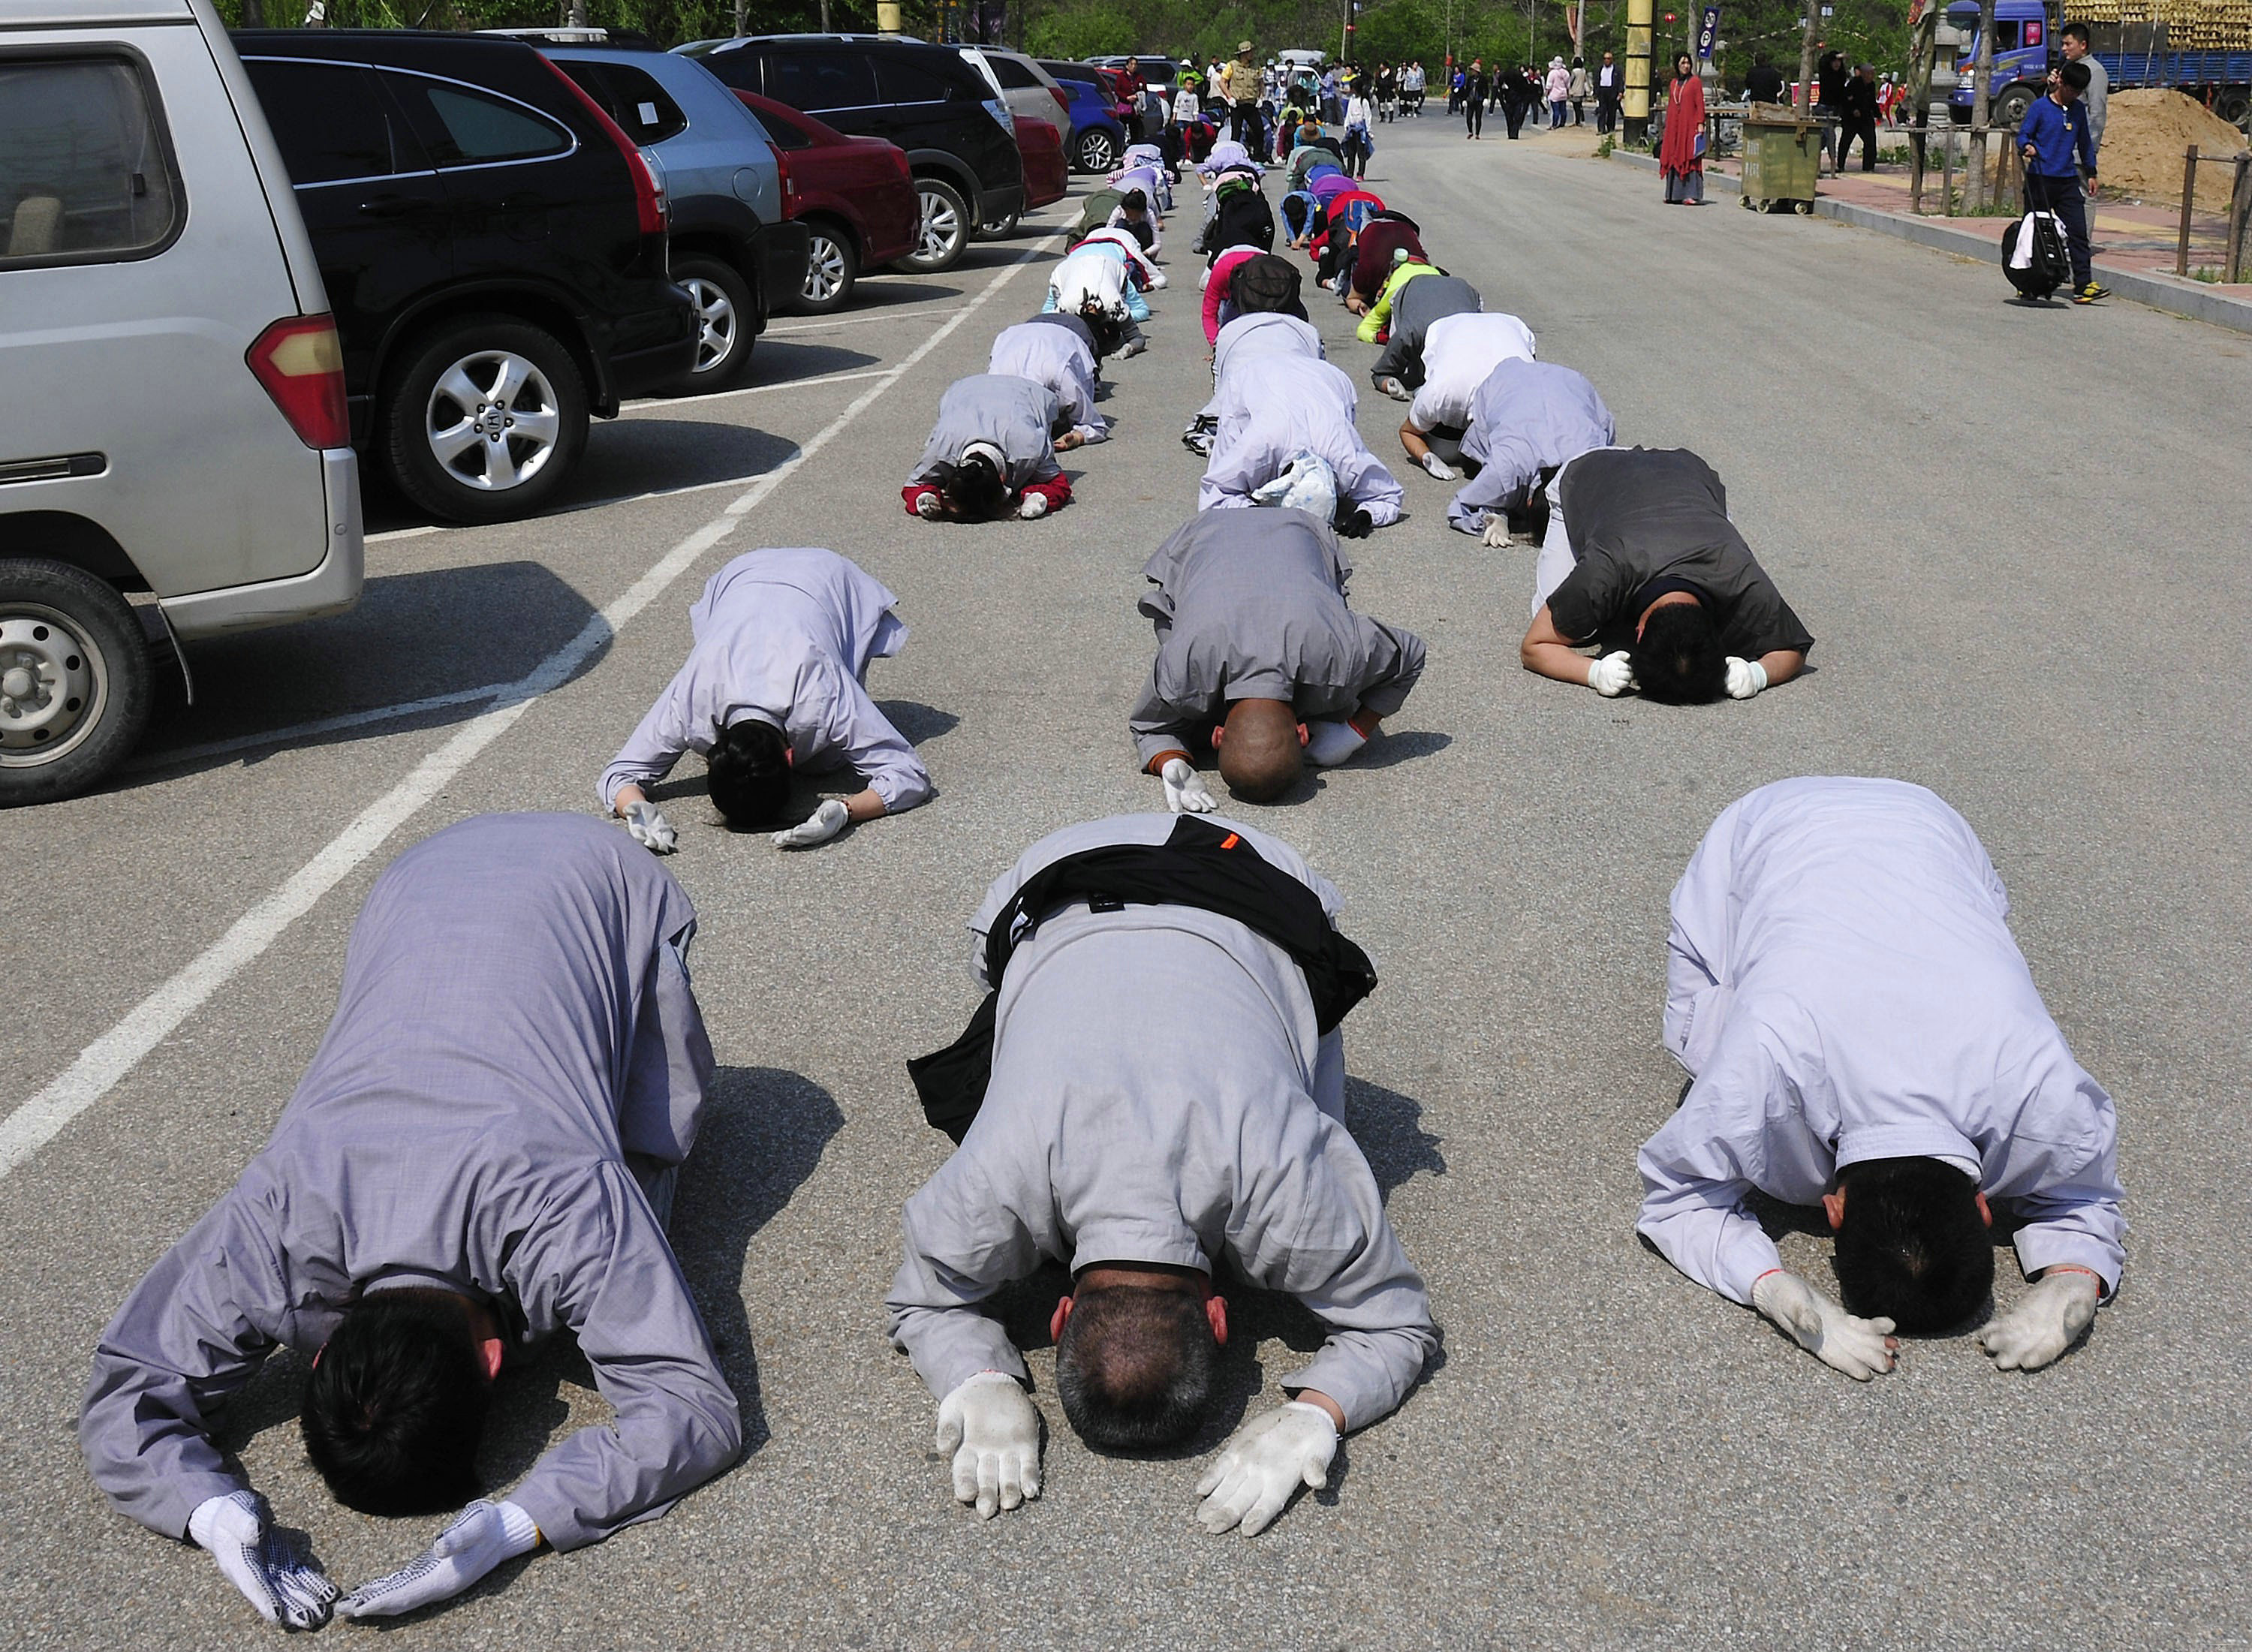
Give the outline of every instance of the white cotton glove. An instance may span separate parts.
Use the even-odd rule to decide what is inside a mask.
[[[1014,1509],[1039,1495],[1039,1418],[1028,1396],[1012,1376],[988,1371],[971,1377],[954,1389],[940,1405],[935,1449],[952,1454],[953,1493],[960,1503],[975,1505],[981,1518],[990,1519],[999,1510]]]
[[[1427,452],[1421,461],[1422,467],[1429,475],[1442,482],[1453,482],[1460,479],[1461,472],[1443,461],[1436,453]]]
[[[944,507],[942,496],[935,491],[926,491],[917,496],[915,503],[915,509],[919,516],[927,520],[935,520],[942,515]]]
[[[1891,1318],[1861,1319],[1850,1315],[1795,1274],[1779,1269],[1763,1275],[1753,1287],[1753,1306],[1818,1359],[1860,1382],[1893,1369],[1895,1355],[1886,1341],[1895,1329]]]
[[[452,1597],[467,1589],[504,1562],[532,1551],[542,1539],[530,1515],[511,1502],[495,1503],[481,1498],[469,1504],[421,1556],[397,1572],[360,1586],[338,1604],[338,1613],[349,1619],[397,1616]]]
[[[1412,399],[1411,393],[1399,378],[1389,375],[1374,379],[1375,388],[1394,400],[1408,401]]]
[[[1020,501],[1017,513],[1020,519],[1035,520],[1046,515],[1051,505],[1047,496],[1028,492]]]
[[[1505,548],[1512,542],[1506,512],[1496,511],[1489,515],[1482,537],[1484,545],[1491,548]]]
[[[2054,1362],[2087,1329],[2097,1310],[2102,1282],[2086,1272],[2051,1270],[2037,1282],[2012,1311],[1982,1328],[1977,1339],[1981,1349],[1993,1358],[1998,1369],[2033,1371]]]
[[[655,805],[645,799],[629,804],[623,817],[629,836],[639,844],[658,855],[670,855],[677,850],[677,832]]]
[[[1618,650],[1591,662],[1588,672],[1588,684],[1604,698],[1616,698],[1634,684],[1630,654],[1625,650]]]
[[[842,800],[830,799],[823,802],[811,816],[799,825],[774,833],[770,839],[775,847],[785,849],[811,847],[826,842],[841,833],[849,820],[849,809]]]
[[[340,1592],[293,1538],[283,1538],[273,1527],[269,1508],[261,1496],[247,1489],[205,1500],[191,1513],[188,1527],[190,1539],[209,1552],[222,1573],[267,1621],[290,1629],[316,1629],[327,1622]]]
[[[1217,809],[1219,804],[1191,763],[1184,758],[1175,757],[1166,761],[1160,772],[1168,809],[1172,813],[1208,813]]]
[[[1290,1401],[1246,1423],[1228,1441],[1217,1461],[1198,1480],[1195,1493],[1203,1499],[1196,1517],[1208,1532],[1217,1534],[1239,1527],[1245,1537],[1258,1534],[1282,1512],[1300,1484],[1317,1490],[1323,1487],[1339,1439],[1335,1425],[1325,1411],[1304,1401]]]
[[[1768,676],[1762,664],[1728,656],[1727,662],[1726,691],[1734,699],[1749,699],[1768,687]]]
[[[1304,751],[1306,760],[1318,767],[1332,767],[1345,762],[1366,743],[1367,737],[1362,734],[1349,722],[1343,719],[1321,719],[1307,724],[1308,739]]]

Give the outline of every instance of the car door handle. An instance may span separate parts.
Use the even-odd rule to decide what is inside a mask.
[[[425,198],[395,194],[375,196],[362,202],[357,209],[361,215],[379,219],[396,219],[425,212],[432,209],[434,203]]]

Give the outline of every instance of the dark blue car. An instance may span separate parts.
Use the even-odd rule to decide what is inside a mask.
[[[1126,133],[1116,115],[1112,99],[1088,65],[1041,59],[1039,65],[1052,75],[1071,100],[1068,112],[1072,128],[1066,142],[1072,164],[1083,172],[1107,173],[1116,166],[1125,147]]]

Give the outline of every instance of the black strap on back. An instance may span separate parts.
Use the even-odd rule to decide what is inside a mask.
[[[981,1107],[990,1079],[997,989],[1014,950],[1050,913],[1078,900],[1112,909],[1123,905],[1177,905],[1210,911],[1241,922],[1289,954],[1303,973],[1322,1034],[1331,1031],[1378,983],[1373,965],[1364,951],[1333,928],[1319,899],[1304,883],[1268,863],[1241,835],[1192,815],[1182,815],[1164,844],[1109,844],[1053,862],[1026,880],[997,915],[987,937],[985,978],[995,985],[954,1044],[907,1063],[928,1122],[959,1144]]]

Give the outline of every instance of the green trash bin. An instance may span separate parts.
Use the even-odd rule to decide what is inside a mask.
[[[1743,156],[1741,199],[1745,209],[1767,209],[1787,204],[1802,214],[1811,214],[1824,152],[1822,123],[1818,120],[1778,121],[1748,117],[1743,122]]]

